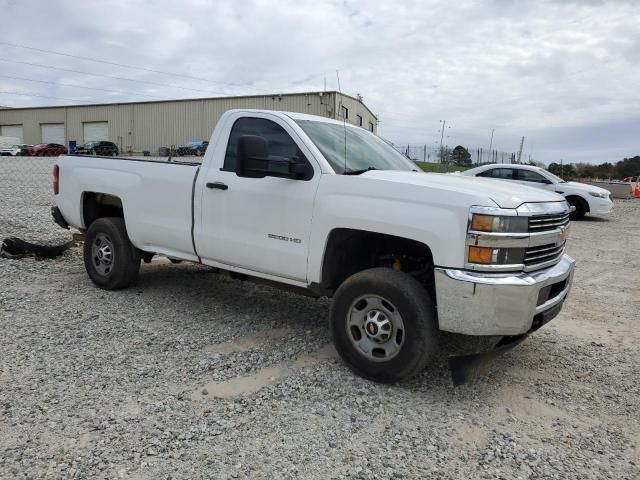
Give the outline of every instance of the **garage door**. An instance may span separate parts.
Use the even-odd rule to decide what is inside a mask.
[[[83,125],[83,134],[84,142],[97,141],[109,141],[109,131],[107,122],[85,122]]]
[[[41,124],[41,133],[42,143],[55,143],[65,145],[65,132],[64,123],[58,124]]]
[[[12,137],[19,138],[21,144],[23,141],[23,125],[2,125],[0,128],[0,136],[7,137]]]

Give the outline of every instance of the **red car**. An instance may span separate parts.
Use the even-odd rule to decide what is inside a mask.
[[[25,148],[21,151],[21,155],[30,156],[56,156],[66,154],[67,150],[64,145],[52,143],[48,143],[46,144],[40,144]]]

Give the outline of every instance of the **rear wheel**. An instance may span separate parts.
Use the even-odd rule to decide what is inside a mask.
[[[424,369],[437,355],[439,348],[439,336],[434,305],[425,288],[416,280],[407,274],[386,268],[376,268],[357,273],[347,279],[338,289],[333,300],[330,319],[330,332],[337,350],[344,361],[359,375],[378,382],[389,383],[409,378]]]
[[[588,209],[588,206],[585,200],[579,197],[567,197],[567,202],[576,209],[570,214],[570,220],[582,220],[585,216]]]
[[[84,247],[84,262],[87,273],[93,282],[100,287],[109,290],[125,288],[132,284],[136,280],[140,265],[140,256],[137,250],[130,242],[126,231],[124,219],[115,217],[99,218],[93,222],[87,231]]]

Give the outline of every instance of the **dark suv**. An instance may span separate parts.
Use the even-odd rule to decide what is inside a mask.
[[[209,142],[205,141],[191,141],[177,148],[177,156],[189,156],[187,155],[203,156],[206,151]]]
[[[120,154],[117,146],[115,143],[108,141],[91,141],[77,147],[74,153],[84,155],[116,156]]]

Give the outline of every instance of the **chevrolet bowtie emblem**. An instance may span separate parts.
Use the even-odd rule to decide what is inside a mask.
[[[560,235],[559,237],[560,241],[565,241],[566,239],[566,230],[564,227],[560,227]]]

